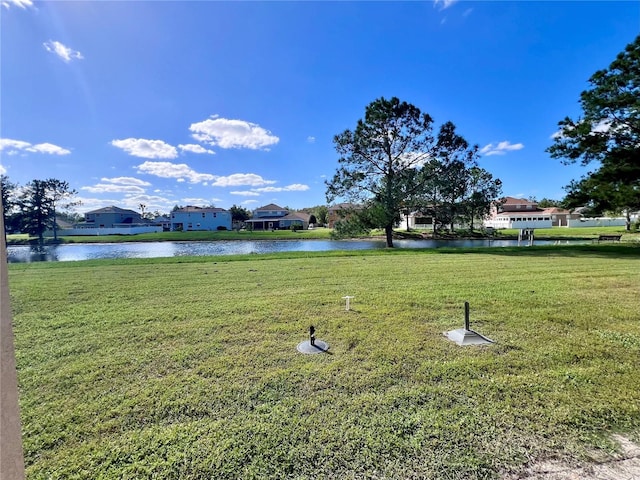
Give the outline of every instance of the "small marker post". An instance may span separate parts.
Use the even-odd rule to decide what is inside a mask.
[[[350,300],[355,297],[353,296],[343,296],[345,297],[341,297],[346,300],[346,303],[345,310],[348,311],[350,310]]]
[[[469,302],[464,302],[464,327],[460,329],[450,331],[443,334],[450,340],[462,346],[471,345],[476,345],[491,344],[495,342],[470,328],[469,311]]]
[[[309,328],[309,335],[308,340],[303,341],[298,344],[297,349],[300,353],[311,354],[328,353],[329,346],[324,340],[316,339],[315,335],[316,331],[315,327],[312,324]]]
[[[465,306],[465,320],[464,329],[467,331],[471,330],[470,329],[469,309],[470,310],[469,304],[470,303],[465,301],[464,308]]]

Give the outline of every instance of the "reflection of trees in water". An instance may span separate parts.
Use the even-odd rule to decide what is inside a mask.
[[[57,261],[59,260],[56,246],[47,246],[36,244],[30,246],[28,258],[22,259],[18,259],[18,261],[30,262],[49,261]]]

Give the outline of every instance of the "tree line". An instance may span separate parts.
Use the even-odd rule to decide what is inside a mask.
[[[5,228],[5,234],[9,231],[19,231],[37,237],[39,245],[44,245],[44,233],[51,228],[54,234],[54,241],[57,241],[57,233],[58,227],[56,219],[59,214],[80,203],[72,201],[72,197],[77,194],[76,190],[70,188],[68,182],[51,178],[44,180],[32,180],[22,187],[10,181],[6,175],[0,175],[0,185],[2,200],[3,219]]]
[[[349,236],[376,228],[384,228],[387,246],[393,247],[393,232],[403,213],[419,212],[434,219],[433,226],[448,226],[451,230],[460,219],[474,228],[474,220],[488,214],[492,203],[500,197],[502,182],[478,166],[478,146],[469,144],[456,130],[455,125],[449,121],[441,125],[435,134],[432,117],[417,107],[394,97],[390,99],[380,98],[366,106],[364,119],[358,120],[355,130],[348,129],[334,137],[335,148],[339,155],[339,167],[332,179],[326,182],[326,198],[329,203],[339,199],[358,205],[357,209],[345,213],[343,219],[335,224],[336,236]]]

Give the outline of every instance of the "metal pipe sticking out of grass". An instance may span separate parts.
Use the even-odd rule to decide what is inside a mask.
[[[470,328],[469,311],[469,303],[465,301],[465,311],[464,328],[450,331],[445,333],[445,337],[461,346],[474,345],[479,345],[495,343],[494,341],[484,336]]]

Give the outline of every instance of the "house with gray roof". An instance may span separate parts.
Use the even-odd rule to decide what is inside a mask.
[[[308,229],[310,215],[303,212],[290,212],[286,209],[272,203],[258,208],[253,211],[252,218],[245,222],[254,230],[263,230],[290,229],[294,226],[298,226],[302,229]]]
[[[232,216],[230,212],[222,208],[210,207],[187,206],[187,207],[178,208],[171,212],[170,227],[171,231],[202,231],[231,230],[232,226]]]
[[[144,222],[141,216],[138,212],[132,210],[120,208],[115,206],[109,206],[85,213],[85,222],[83,226],[87,228],[116,228],[124,225],[129,226],[133,224],[140,224]]]

